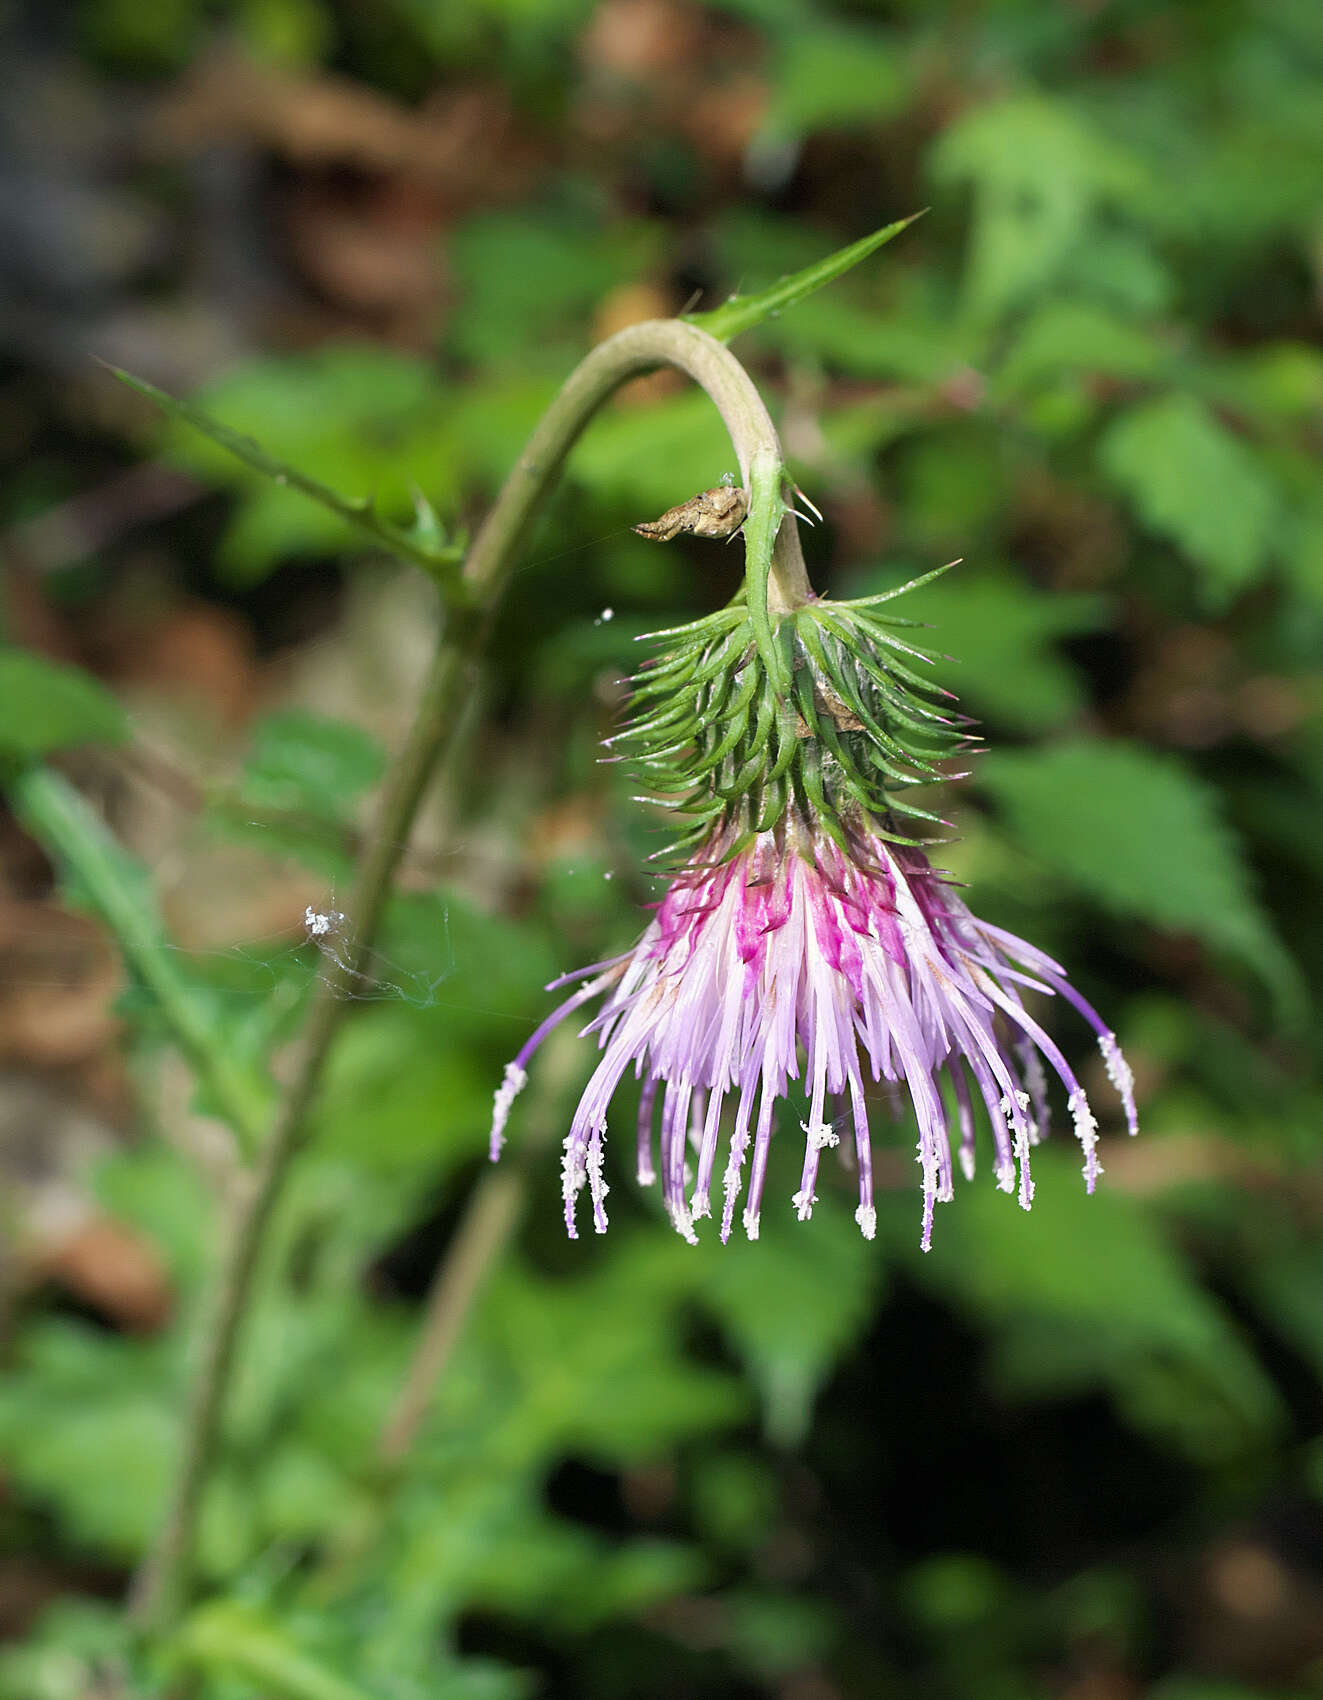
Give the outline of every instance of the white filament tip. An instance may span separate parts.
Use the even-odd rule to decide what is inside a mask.
[[[688,1244],[695,1245],[699,1243],[688,1209],[682,1205],[675,1205],[670,1207],[669,1212],[675,1229]]]
[[[498,1157],[504,1144],[504,1132],[514,1101],[527,1083],[527,1072],[514,1062],[506,1065],[502,1082],[494,1094],[490,1142],[490,1154],[493,1161]]]
[[[1115,1033],[1109,1032],[1100,1036],[1098,1041],[1108,1077],[1121,1099],[1125,1112],[1129,1131],[1132,1136],[1138,1131],[1137,1111],[1135,1102],[1133,1074],[1121,1051]]]

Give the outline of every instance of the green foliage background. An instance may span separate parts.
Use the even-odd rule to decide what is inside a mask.
[[[734,550],[649,546],[626,529],[719,479],[732,456],[705,398],[671,389],[612,407],[590,429],[513,585],[463,755],[429,829],[442,867],[395,902],[378,993],[353,1011],[266,1266],[205,1524],[206,1598],[166,1657],[127,1668],[117,1592],[158,1518],[175,1444],[191,1327],[218,1241],[218,1186],[156,1109],[146,1108],[87,1180],[101,1208],[153,1246],[169,1273],[171,1321],[135,1335],[37,1288],[11,1299],[0,1400],[0,1550],[41,1574],[44,1610],[15,1614],[0,1693],[16,1700],[159,1693],[307,1698],[948,1695],[954,1700],[1282,1700],[1323,1691],[1323,1097],[1310,995],[1323,961],[1323,12],[1315,0],[738,0],[699,9],[674,0],[403,0],[366,8],[335,0],[88,0],[46,34],[21,5],[10,16],[18,64],[61,67],[115,114],[181,85],[221,39],[273,76],[337,76],[411,108],[433,93],[498,92],[521,164],[501,191],[432,208],[448,284],[420,334],[361,324],[295,337],[241,307],[188,258],[207,220],[196,173],[140,160],[131,193],[171,218],[176,247],[66,296],[33,293],[5,354],[7,381],[43,398],[11,452],[0,517],[20,543],[55,505],[148,454],[224,492],[197,512],[152,524],[153,582],[235,612],[259,647],[295,649],[300,607],[341,637],[399,586],[333,516],[184,431],[117,408],[62,357],[151,301],[147,377],[201,382],[198,402],[300,469],[409,526],[417,487],[448,526],[476,521],[556,385],[639,283],[655,313],[749,291],[925,204],[928,216],[855,272],[741,339],[825,524],[806,543],[814,582],[840,595],[873,593],[959,554],[966,564],[912,598],[992,747],[953,802],[962,836],[945,854],[981,913],[1050,949],[1115,1025],[1138,1076],[1143,1139],[1105,1125],[1103,1187],[1086,1200],[1070,1150],[1045,1150],[1028,1218],[981,1176],[940,1213],[934,1252],[921,1257],[910,1135],[898,1128],[873,1246],[854,1233],[845,1176],[806,1226],[769,1204],[762,1243],[685,1248],[617,1163],[609,1237],[562,1241],[554,1148],[590,1054],[571,1047],[515,1110],[511,1148],[529,1147],[532,1202],[514,1248],[483,1295],[405,1474],[388,1492],[372,1466],[374,1440],[407,1365],[425,1289],[482,1165],[492,1089],[561,970],[626,946],[653,891],[639,869],[658,840],[620,772],[595,764],[638,633],[716,607],[738,583]],[[200,836],[340,887],[391,736],[345,681],[342,700],[249,711],[201,764]],[[0,667],[0,742],[7,761],[143,737],[142,706],[27,651],[15,590]],[[319,967],[289,939],[172,958],[255,1093]],[[40,590],[74,630],[92,629],[131,568],[118,542],[49,562]],[[119,1006],[145,1106],[168,1053],[152,997],[133,985]],[[284,162],[238,190],[259,261]],[[1055,1010],[1054,1029],[1107,1103],[1083,1029]],[[782,1143],[768,1198],[790,1197],[794,1137]]]

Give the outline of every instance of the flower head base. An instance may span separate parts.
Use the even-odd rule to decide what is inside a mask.
[[[911,665],[930,658],[894,637],[872,605],[812,602],[781,622],[779,686],[738,606],[683,632],[680,647],[642,677],[642,714],[623,736],[661,801],[690,822],[678,840],[686,858],[641,940],[630,953],[552,983],[578,986],[510,1063],[494,1101],[492,1158],[534,1051],[555,1024],[600,995],[604,1003],[586,1027],[603,1051],[565,1139],[562,1181],[567,1232],[576,1235],[576,1201],[586,1187],[597,1231],[606,1230],[604,1160],[610,1103],[628,1071],[642,1080],[637,1137],[637,1179],[651,1185],[660,1173],[663,1200],[678,1231],[692,1243],[721,1170],[721,1239],[729,1238],[740,1201],[747,1236],[757,1238],[777,1104],[799,1080],[808,1104],[802,1174],[792,1202],[801,1221],[812,1214],[822,1151],[836,1147],[857,1172],[859,1228],[872,1239],[876,1226],[868,1085],[881,1086],[898,1113],[907,1094],[914,1116],[923,1194],[922,1247],[930,1247],[935,1204],[952,1198],[956,1159],[967,1179],[975,1173],[976,1101],[987,1111],[996,1183],[1028,1209],[1033,1197],[1030,1151],[1048,1129],[1047,1067],[1062,1081],[1090,1192],[1098,1177],[1097,1120],[1065,1056],[1026,1005],[1025,992],[1062,996],[1093,1026],[1131,1133],[1137,1131],[1132,1077],[1111,1032],[1051,958],[1017,937],[977,920],[918,843],[895,830],[896,811],[933,820],[901,799],[903,788],[938,776],[932,760],[968,741],[967,724],[926,700],[935,690]]]

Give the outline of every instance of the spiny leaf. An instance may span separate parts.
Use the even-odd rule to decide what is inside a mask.
[[[463,543],[444,539],[437,516],[423,497],[415,496],[416,520],[408,527],[399,526],[379,516],[372,497],[347,497],[268,453],[255,439],[231,429],[192,404],[178,399],[149,382],[107,363],[102,363],[117,379],[161,408],[168,416],[179,419],[221,447],[256,472],[276,484],[294,489],[332,512],[391,553],[416,563],[445,586],[449,596],[457,596],[461,586],[456,569],[463,555]]]
[[[798,272],[782,278],[764,290],[750,296],[736,296],[709,312],[686,315],[686,322],[696,325],[723,343],[798,302],[851,269],[923,215],[921,211],[875,232]]]

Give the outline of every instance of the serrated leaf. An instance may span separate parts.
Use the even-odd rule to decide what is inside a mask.
[[[126,741],[129,729],[124,710],[112,694],[86,673],[17,648],[0,647],[0,753],[27,760],[66,747],[95,742],[117,744]]]
[[[1031,854],[1117,916],[1192,935],[1254,967],[1274,993],[1281,1017],[1298,1016],[1303,998],[1300,972],[1285,950],[1258,901],[1237,840],[1223,819],[1214,794],[1173,759],[1121,742],[1078,740],[1029,751],[989,753],[979,764],[980,778],[1003,808],[1013,832]]]
[[[416,563],[454,591],[457,582],[455,570],[463,554],[460,544],[452,542],[431,543],[417,525],[402,527],[378,515],[372,496],[347,497],[271,454],[254,439],[229,427],[194,405],[178,399],[150,383],[116,367],[106,367],[119,380],[160,407],[170,417],[185,423],[274,485],[298,491],[389,552]]]
[[[733,297],[721,306],[709,312],[685,315],[686,321],[706,331],[718,340],[725,342],[790,307],[847,272],[922,216],[921,211],[885,227],[753,295]]]
[[[1026,1217],[988,1183],[961,1190],[952,1209],[957,1218],[939,1256],[916,1258],[920,1279],[954,1294],[960,1303],[998,1325],[1002,1381],[1024,1395],[1054,1393],[1092,1383],[1110,1386],[1134,1421],[1179,1441],[1196,1455],[1225,1454],[1272,1430],[1281,1414],[1272,1385],[1218,1303],[1203,1291],[1157,1224],[1135,1203],[1104,1183],[1092,1197],[1080,1185],[1076,1158],[1046,1147],[1034,1156],[1039,1198]]]
[[[1220,608],[1265,565],[1278,517],[1278,497],[1264,461],[1250,446],[1231,434],[1196,397],[1172,393],[1129,410],[1109,428],[1099,447],[1104,470],[1128,497],[1143,523],[1176,543],[1204,572],[1200,580],[1204,602],[1211,608]]]

